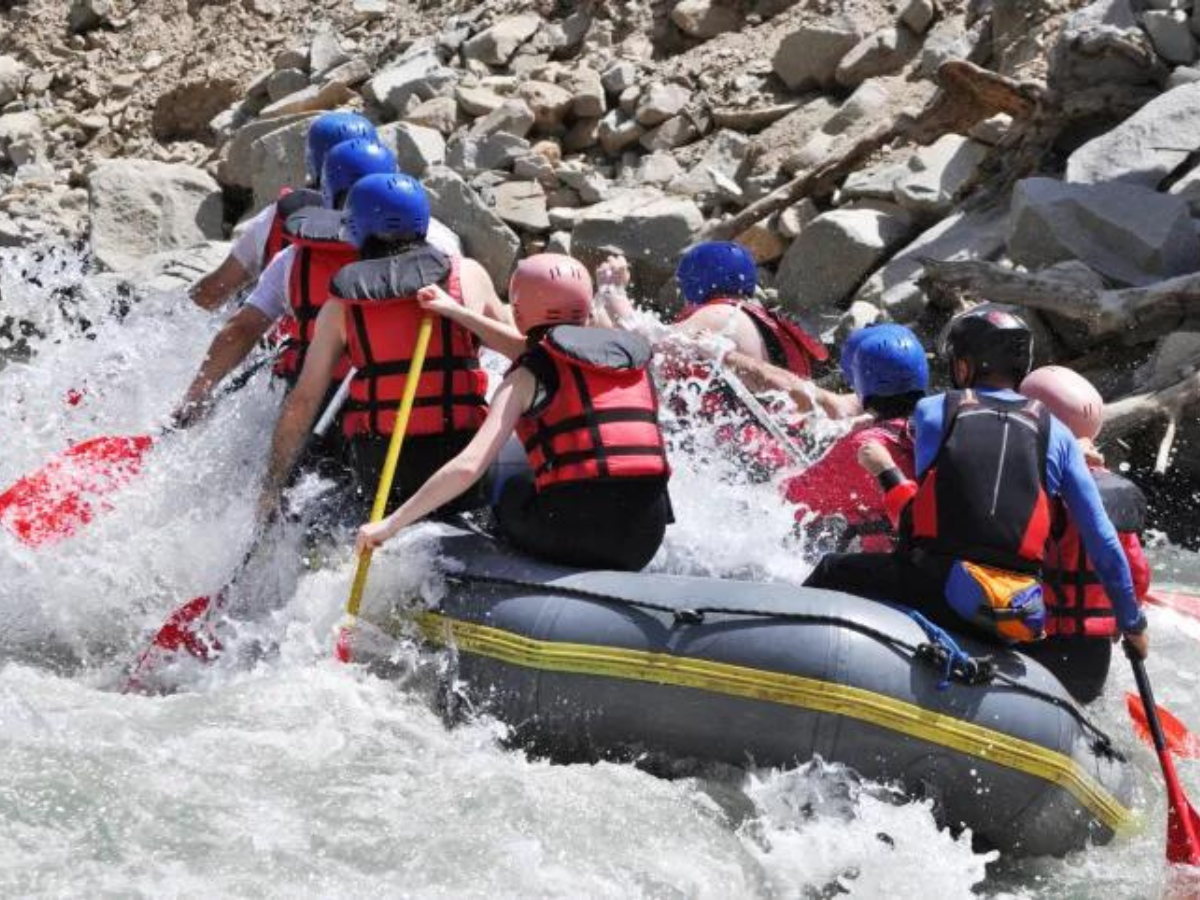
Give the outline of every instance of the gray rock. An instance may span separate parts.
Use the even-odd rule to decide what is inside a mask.
[[[616,109],[610,111],[600,120],[597,134],[599,142],[604,152],[610,156],[617,156],[625,149],[637,143],[646,131],[636,121]]]
[[[336,83],[326,83],[307,87],[270,104],[259,113],[260,118],[271,118],[282,115],[331,110],[349,103],[356,96],[353,91],[344,84]]]
[[[273,17],[279,15],[282,11],[281,4],[276,0],[244,0],[243,5],[248,11],[260,16],[267,17]]]
[[[542,24],[542,18],[533,12],[504,18],[465,42],[462,47],[463,58],[478,60],[489,65],[498,66],[507,65],[519,48],[536,33]]]
[[[1106,84],[1129,85],[1155,84],[1162,80],[1163,70],[1146,34],[1138,25],[1130,0],[1094,0],[1089,4],[1071,13],[1064,20],[1050,59],[1048,82],[1053,88],[1065,92],[1090,89]]]
[[[571,255],[571,233],[564,230],[562,231],[555,231],[548,236],[546,243],[545,252],[552,253],[557,253],[565,255]]]
[[[667,197],[652,188],[623,193],[603,203],[582,210],[576,218],[572,238],[572,253],[590,266],[598,264],[614,249],[622,252],[630,262],[636,291],[643,296],[654,296],[661,287],[672,279],[679,255],[698,237],[705,220],[698,207],[688,200]]]
[[[464,133],[456,134],[450,138],[446,148],[446,165],[465,177],[484,171],[510,169],[516,160],[529,153],[530,145],[526,139],[506,132],[496,132],[477,137]]]
[[[533,112],[535,126],[544,133],[558,133],[563,129],[565,117],[573,105],[574,97],[568,90],[550,82],[535,80],[528,80],[521,83],[518,89],[518,94]]]
[[[967,59],[971,54],[972,46],[971,37],[961,18],[957,16],[948,16],[937,22],[925,36],[917,72],[923,77],[930,78],[935,76],[938,69],[945,62],[958,59]]]
[[[681,0],[671,9],[670,19],[686,34],[697,39],[706,40],[726,32],[735,31],[741,27],[742,19],[737,10],[730,5],[726,5],[720,0]]]
[[[269,120],[252,120],[238,129],[224,149],[224,157],[218,172],[218,177],[222,184],[249,189],[253,186],[254,160],[253,145],[259,140],[269,134],[300,122],[307,123],[313,118],[309,113]]]
[[[749,162],[750,138],[740,133],[729,130],[723,130],[714,135],[704,153],[688,172],[673,180],[667,189],[672,193],[678,193],[704,199],[724,193],[719,179],[729,180],[735,184],[745,175]]]
[[[427,172],[422,182],[429,194],[432,212],[439,219],[450,224],[462,241],[466,255],[476,260],[487,270],[498,290],[504,292],[521,247],[519,237],[495,213],[476,192],[469,187],[457,174],[445,167],[434,167]]]
[[[1013,193],[1008,249],[1014,262],[1034,269],[1075,258],[1108,278],[1125,285],[1143,285],[1175,275],[1200,269],[1200,244],[1196,240],[1187,204],[1180,198],[1156,193],[1136,185],[1118,183],[1089,185],[1064,183],[1044,178],[1031,178],[1018,183]]]
[[[206,138],[209,124],[216,115],[239,99],[242,94],[238,82],[231,78],[219,78],[200,77],[175,84],[156,98],[150,126],[156,138],[163,141]],[[142,81],[142,76],[138,74],[137,79]]]
[[[829,87],[833,85],[836,69],[841,60],[863,37],[854,21],[844,16],[835,16],[819,21],[807,22],[783,37],[773,54],[772,69],[790,90],[800,90],[815,87]]]
[[[599,203],[605,199],[609,192],[610,186],[608,179],[602,174],[583,163],[575,161],[571,161],[561,165],[556,172],[562,182],[576,193],[584,204],[592,204]]]
[[[395,150],[400,169],[411,176],[422,177],[426,170],[434,166],[443,165],[446,157],[446,142],[441,133],[436,130],[411,123],[404,122],[385,125],[378,129],[382,141]]]
[[[0,162],[7,161],[18,168],[35,162],[42,158],[45,150],[44,131],[41,120],[36,113],[26,111],[0,115]]]
[[[414,97],[403,119],[407,122],[434,129],[447,136],[453,133],[459,127],[458,107],[457,102],[451,97],[437,97],[418,103]]]
[[[1200,80],[1200,69],[1188,66],[1178,66],[1172,71],[1165,84],[1165,89],[1168,91],[1185,84],[1194,83]]]
[[[1187,159],[1190,153],[1200,147],[1200,82],[1177,87],[1155,98],[1113,129],[1081,146],[1068,158],[1066,181],[1088,184],[1116,181],[1156,188]]]
[[[528,232],[542,233],[551,230],[545,191],[540,183],[527,181],[511,181],[497,186],[491,192],[496,214],[508,224]]]
[[[1006,137],[1012,126],[1013,120],[1009,114],[999,113],[975,124],[969,131],[969,135],[972,139],[991,146],[998,145]]]
[[[147,255],[221,238],[223,229],[223,201],[220,187],[207,173],[190,166],[131,159],[102,160],[90,173],[88,181],[92,249],[97,261],[107,268],[118,271],[137,267]]]
[[[274,102],[304,89],[309,86],[309,79],[306,73],[296,69],[282,69],[272,73],[268,79],[266,87],[269,100]]]
[[[624,60],[614,60],[604,70],[601,75],[602,86],[610,95],[619,95],[628,89],[637,85],[639,76],[638,68],[634,63]]]
[[[599,136],[600,118],[580,118],[573,123],[562,138],[562,144],[564,151],[570,153],[581,152],[595,146],[599,143]]]
[[[907,0],[901,4],[899,16],[904,25],[917,35],[923,35],[929,28],[936,14],[936,8],[932,0]]]
[[[949,212],[957,196],[976,178],[981,164],[989,151],[986,146],[958,135],[950,134],[942,137],[932,145],[918,149],[908,161],[909,172],[895,182],[895,199],[905,208],[920,214],[939,216]]]
[[[527,103],[517,98],[506,101],[487,115],[476,120],[469,130],[471,136],[479,138],[495,133],[504,132],[520,137],[527,135],[532,128],[535,120],[534,114]]]
[[[789,247],[780,264],[776,279],[780,300],[786,307],[802,311],[812,311],[846,302],[865,278],[886,258],[890,250],[903,243],[911,233],[912,224],[910,218],[869,209],[833,210],[819,216],[807,225]]]
[[[653,84],[641,94],[636,110],[635,117],[638,123],[646,127],[656,126],[679,114],[686,106],[691,98],[691,92],[685,87],[679,84],[658,82]]]
[[[819,210],[811,199],[805,198],[799,202],[781,211],[778,215],[776,223],[780,235],[788,240],[794,240],[802,232],[803,228],[820,214]]]
[[[1200,167],[1196,167],[1187,172],[1168,189],[1171,195],[1179,197],[1188,203],[1191,213],[1195,217],[1200,215]],[[1,123],[4,118],[0,118]]]
[[[825,122],[820,129],[822,133],[833,136],[845,134],[861,123],[874,121],[893,99],[887,89],[877,82],[872,81],[860,85]]]
[[[319,77],[333,69],[344,64],[350,60],[350,56],[341,47],[337,33],[327,28],[323,28],[315,33],[309,48],[309,63],[311,72],[314,77]]]
[[[947,260],[992,259],[1004,251],[1007,231],[1007,214],[1004,209],[992,209],[955,213],[924,232],[892,257],[890,261],[866,280],[856,294],[856,300],[887,310],[894,319],[911,322],[923,312],[927,299],[917,283],[923,272],[923,259]]]
[[[68,28],[72,33],[81,34],[92,30],[108,23],[113,13],[112,3],[107,0],[72,0],[68,12]]]
[[[319,83],[325,85],[336,83],[350,87],[359,85],[367,81],[373,71],[370,65],[365,59],[355,58],[329,70],[320,76]]]
[[[250,147],[249,166],[256,210],[277,199],[282,188],[303,185],[306,177],[305,158],[306,139],[310,118],[306,117],[287,126],[267,133],[253,142]]]
[[[866,36],[841,58],[835,72],[835,78],[838,84],[847,87],[855,87],[871,78],[893,74],[900,71],[920,48],[920,40],[905,28],[885,28]]]
[[[455,97],[461,109],[469,116],[476,117],[486,115],[502,105],[505,98],[491,89],[477,85],[465,86],[461,85],[456,88]]]
[[[288,68],[293,68],[308,71],[309,65],[308,48],[304,46],[290,46],[280,51],[273,59],[273,68],[277,70]]]
[[[432,47],[420,46],[401,56],[395,63],[391,64],[367,83],[364,93],[374,103],[391,111],[393,115],[403,116],[407,110],[409,98],[415,97],[423,101],[452,93],[459,77],[457,72],[443,65]]]
[[[644,134],[640,140],[641,145],[649,151],[668,150],[682,146],[700,137],[700,130],[690,116],[684,115],[677,115]]]
[[[684,174],[682,168],[676,159],[669,153],[660,151],[642,156],[634,173],[635,184],[647,185],[655,187],[663,187],[676,178]]]
[[[0,56],[0,108],[20,97],[26,81],[27,70],[14,56]]]
[[[898,180],[911,174],[907,163],[890,162],[855,171],[846,178],[838,192],[838,203],[866,199],[890,200],[894,197],[895,184]]]
[[[573,95],[571,113],[578,118],[601,118],[607,110],[607,97],[599,73],[589,67],[581,66],[573,71],[568,83],[569,89]]]
[[[390,7],[390,0],[353,0],[352,9],[356,23],[380,19],[386,16]]]
[[[513,173],[516,178],[529,181],[538,181],[544,185],[553,187],[558,184],[554,166],[542,153],[529,152],[516,159],[513,163]]]
[[[1188,16],[1181,11],[1152,10],[1144,13],[1142,17],[1143,24],[1157,53],[1167,62],[1177,65],[1188,65],[1196,59],[1196,42],[1189,27]]]

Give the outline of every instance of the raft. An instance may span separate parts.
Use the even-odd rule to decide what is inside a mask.
[[[945,653],[904,610],[839,593],[791,586],[655,574],[571,570],[522,557],[484,534],[448,528],[437,551],[445,563],[445,592],[433,608],[415,615],[421,637],[434,645],[455,649],[457,679],[476,705],[510,726],[517,744],[559,762],[662,759],[752,767],[792,767],[816,757],[849,766],[865,778],[897,786],[910,798],[932,798],[939,822],[952,828],[970,828],[978,844],[1016,855],[1057,855],[1110,840],[1131,818],[1132,768],[1044,668],[1017,653],[960,638],[960,647],[976,660],[991,655],[991,665],[959,665],[948,678]]]

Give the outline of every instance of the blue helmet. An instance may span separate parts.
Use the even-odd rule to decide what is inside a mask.
[[[423,241],[428,230],[431,215],[428,197],[420,182],[406,174],[368,174],[355,184],[346,198],[344,218],[348,241],[361,250],[369,237],[380,237],[396,243]]]
[[[864,335],[857,343],[851,364],[851,382],[857,395],[863,400],[874,397],[886,397],[926,391],[929,383],[928,365],[924,349],[913,332],[902,325],[886,323],[865,328],[855,334]]]
[[[359,138],[344,142],[331,149],[326,157],[322,173],[321,188],[325,206],[332,209],[340,208],[345,199],[346,193],[363,177],[374,174],[395,174],[398,170],[397,160],[393,152],[375,140]]]
[[[684,254],[677,267],[676,280],[687,304],[702,304],[714,297],[752,297],[757,286],[757,267],[750,251],[742,245],[734,242],[713,242],[696,244]]]
[[[843,377],[852,390],[858,391],[854,379],[854,363],[860,346],[867,336],[871,325],[852,331],[843,345],[839,358],[841,370]]]
[[[334,111],[323,114],[314,120],[308,130],[306,145],[306,169],[309,183],[315,187],[320,185],[324,161],[329,151],[339,143],[358,138],[378,138],[373,124],[360,114],[343,111]]]

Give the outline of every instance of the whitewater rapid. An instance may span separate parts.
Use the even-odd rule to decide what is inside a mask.
[[[1190,896],[1198,885],[1169,879],[1162,861],[1164,809],[1156,763],[1131,736],[1122,702],[1132,680],[1119,664],[1107,696],[1092,712],[1138,763],[1140,825],[1110,845],[1060,860],[1002,861],[935,827],[931,809],[817,762],[791,772],[717,772],[667,782],[623,764],[553,766],[506,748],[504,726],[479,715],[449,726],[436,711],[446,660],[416,647],[397,647],[391,679],[332,662],[329,649],[354,568],[347,539],[304,565],[299,537],[287,532],[255,588],[274,611],[255,626],[273,648],[247,665],[224,665],[197,672],[184,690],[170,697],[125,696],[116,690],[133,656],[176,603],[220,587],[238,565],[252,531],[254,500],[280,395],[260,377],[189,433],[162,437],[141,476],[113,499],[112,508],[70,540],[34,551],[0,529],[0,896],[239,897],[443,896],[562,897],[1112,897]],[[164,424],[220,322],[173,293],[154,293],[133,304],[118,303],[111,282],[80,285],[83,264],[70,250],[40,256],[0,252],[0,312],[37,329],[22,345],[0,334],[0,487],[35,468],[70,442],[99,434],[146,433]],[[672,492],[678,521],[653,566],[660,570],[799,582],[808,570],[789,540],[793,521],[771,485],[724,484],[702,451],[676,456]],[[1161,700],[1186,721],[1200,724],[1195,641],[1178,631],[1172,614],[1154,610],[1151,669]],[[375,604],[428,577],[427,536],[418,529],[377,557],[368,591]],[[1162,580],[1200,585],[1200,565],[1191,554],[1159,550]],[[1200,797],[1200,773],[1186,761],[1180,770],[1194,797]]]

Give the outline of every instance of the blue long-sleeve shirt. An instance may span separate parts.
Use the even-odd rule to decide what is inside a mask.
[[[1136,630],[1144,622],[1137,602],[1129,564],[1114,527],[1104,509],[1097,487],[1079,447],[1071,432],[1058,419],[1053,419],[1049,436],[1046,472],[1046,489],[1050,495],[1062,499],[1081,536],[1085,548],[1112,604],[1121,630]],[[942,442],[945,395],[936,395],[920,400],[913,414],[916,474],[919,481],[934,459]],[[1011,390],[976,388],[976,392],[1001,400],[1023,400],[1022,396]]]

